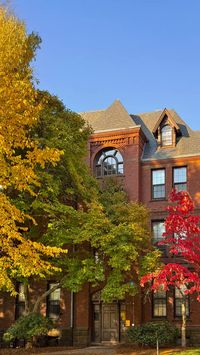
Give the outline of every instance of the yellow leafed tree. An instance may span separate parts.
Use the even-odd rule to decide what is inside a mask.
[[[15,194],[19,191],[23,190],[31,194],[35,193],[35,186],[39,186],[40,183],[36,173],[36,166],[44,167],[46,163],[55,165],[62,153],[56,149],[45,147],[40,147],[37,140],[30,139],[29,134],[30,130],[37,121],[43,104],[38,99],[34,84],[33,72],[30,63],[34,58],[36,50],[39,44],[39,37],[33,34],[28,36],[24,23],[20,21],[4,7],[0,7],[0,288],[15,294],[13,282],[15,278],[24,278],[32,276],[45,277],[58,269],[51,264],[51,258],[57,257],[64,251],[58,248],[46,247],[44,245],[28,239],[28,233],[23,226],[24,220],[31,217],[23,214],[13,203],[8,192],[12,190]]]

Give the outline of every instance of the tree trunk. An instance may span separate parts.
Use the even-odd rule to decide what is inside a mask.
[[[25,313],[26,315],[29,314],[30,310],[29,299],[29,294],[28,285],[26,284],[24,284],[24,291],[25,307]]]
[[[42,301],[49,295],[54,291],[60,287],[60,283],[57,283],[55,286],[45,292],[40,296],[37,299],[33,307],[32,313],[39,313],[39,308]]]
[[[182,299],[181,309],[182,311],[182,317],[181,334],[181,345],[182,347],[186,347],[186,299],[185,294]]]

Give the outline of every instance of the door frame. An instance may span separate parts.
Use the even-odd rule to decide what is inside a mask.
[[[94,293],[91,298],[91,343],[95,344],[104,343],[113,343],[112,340],[108,341],[106,341],[102,340],[102,333],[103,329],[102,320],[102,313],[103,309],[102,305],[105,304],[101,299],[101,294],[99,290],[98,292]],[[114,301],[116,302],[108,303],[109,305],[113,305],[112,304],[117,306],[117,319],[118,323],[117,332],[117,338],[116,343],[119,343],[121,338],[120,333],[121,332],[120,311],[121,305],[119,301]],[[98,323],[99,321],[99,342],[96,338],[95,340],[95,305],[98,305],[99,307],[99,318]]]

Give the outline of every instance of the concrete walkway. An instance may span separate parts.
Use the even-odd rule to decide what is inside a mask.
[[[53,353],[49,353],[49,355],[112,355],[116,354],[116,347],[114,346],[92,346],[85,348],[81,349],[63,350],[59,352]],[[48,353],[42,353],[42,352],[38,355],[48,355]]]
[[[108,355],[112,355],[116,354],[116,347],[114,346],[90,346],[90,347],[79,349],[62,350],[62,351],[54,353],[53,352],[49,353],[49,355],[104,355],[104,354]],[[42,352],[38,355],[48,355],[47,351],[46,353],[42,353]]]

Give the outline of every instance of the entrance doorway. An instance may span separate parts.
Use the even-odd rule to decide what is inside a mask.
[[[100,292],[98,292],[93,295],[92,300],[92,342],[95,343],[103,343],[101,342],[115,343],[119,342],[124,328],[124,323],[122,320],[121,314],[125,309],[125,304],[123,303],[115,302],[107,304],[102,302]]]
[[[103,302],[102,307],[102,327],[101,336],[102,334],[101,341],[104,342],[110,342],[115,343],[119,341],[119,305],[118,303],[108,304],[104,304]]]

